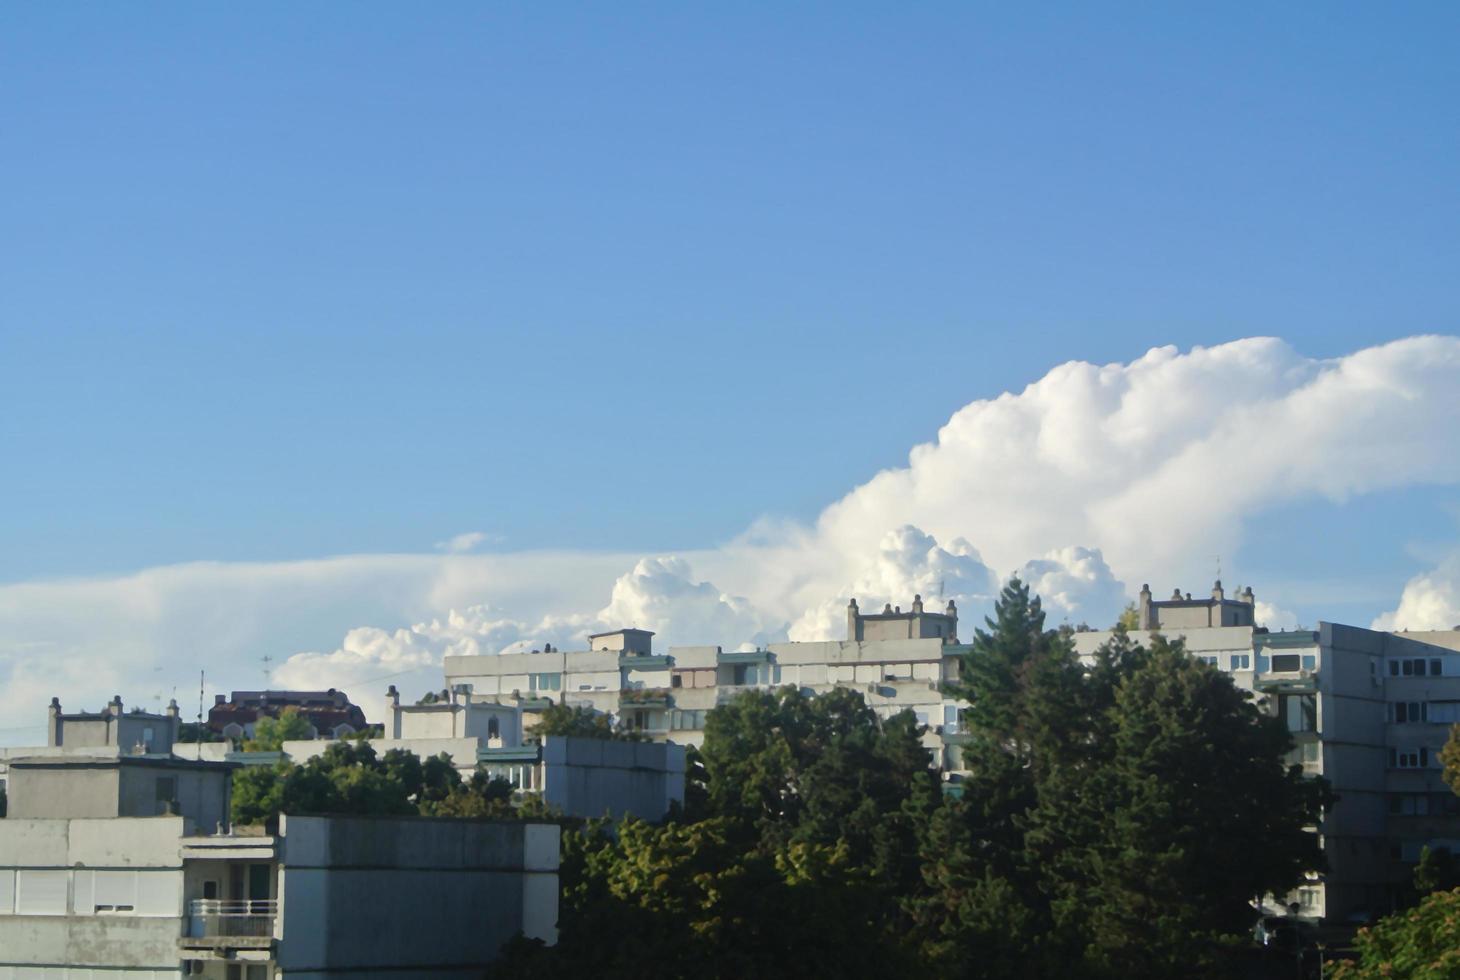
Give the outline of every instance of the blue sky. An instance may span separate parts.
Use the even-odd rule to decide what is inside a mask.
[[[1160,8],[1132,5],[821,5],[718,8],[665,5],[75,5],[11,5],[1,10],[0,160],[0,318],[5,446],[14,468],[0,490],[0,580],[105,571],[197,558],[283,558],[343,552],[417,550],[465,528],[487,528],[515,547],[683,548],[724,539],[766,512],[808,518],[839,493],[904,455],[964,402],[1021,387],[1063,359],[1129,360],[1149,348],[1272,333],[1320,358],[1407,333],[1452,330],[1460,303],[1456,28],[1453,5]]]
[[[0,584],[114,575],[187,561],[290,562],[344,554],[421,553],[465,530],[492,534],[486,550],[569,549],[630,555],[715,548],[766,515],[805,524],[881,469],[899,466],[964,404],[1021,389],[1064,361],[1131,362],[1158,344],[1189,348],[1272,334],[1309,358],[1333,358],[1410,334],[1455,332],[1460,306],[1460,67],[1456,5],[782,4],[74,4],[0,6],[0,452]],[[1314,548],[1351,573],[1353,600],[1335,579],[1330,607],[1368,619],[1378,578],[1393,586],[1441,560],[1455,536],[1453,484],[1420,480],[1340,503],[1306,496],[1245,512],[1239,566],[1273,580],[1314,581]]]

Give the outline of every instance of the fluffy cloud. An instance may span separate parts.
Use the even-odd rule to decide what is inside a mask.
[[[1419,336],[1326,361],[1303,358],[1278,339],[1256,338],[1183,353],[1161,347],[1128,364],[1065,363],[1019,393],[974,402],[957,411],[933,442],[913,449],[906,467],[879,474],[825,510],[814,528],[818,547],[852,559],[873,550],[885,530],[910,521],[940,539],[967,536],[996,568],[1013,570],[1029,557],[1078,544],[1100,548],[1115,573],[1134,579],[1195,579],[1213,554],[1237,553],[1243,519],[1273,504],[1313,496],[1335,499],[1391,487],[1460,480],[1460,453],[1450,452],[1460,411],[1460,338]]]
[[[846,630],[846,608],[850,598],[856,598],[863,610],[877,611],[882,605],[910,603],[915,595],[923,595],[931,607],[935,599],[940,605],[950,599],[957,602],[964,619],[989,607],[999,584],[997,574],[984,563],[975,548],[964,539],[956,538],[943,547],[931,536],[910,524],[887,531],[872,556],[853,579],[821,601],[804,610],[789,629],[789,639],[801,641],[845,638]]]
[[[1063,363],[1019,392],[972,402],[954,414],[930,442],[912,449],[906,466],[879,473],[826,508],[811,526],[763,520],[726,545],[669,557],[561,551],[473,554],[480,531],[456,536],[431,555],[350,556],[310,562],[181,565],[112,578],[0,585],[0,716],[37,721],[30,734],[0,733],[0,742],[34,740],[50,695],[94,707],[116,692],[133,702],[196,690],[198,669],[207,669],[211,687],[256,686],[264,679],[257,657],[303,650],[274,673],[276,683],[375,688],[390,674],[434,685],[440,657],[453,650],[492,652],[517,644],[579,646],[583,633],[630,624],[656,630],[658,643],[738,643],[841,635],[846,599],[855,594],[865,606],[950,596],[958,600],[967,634],[1002,577],[1017,571],[1035,585],[1055,618],[1106,625],[1126,599],[1123,582],[1184,584],[1207,578],[1209,555],[1239,555],[1244,521],[1271,506],[1312,497],[1339,499],[1389,488],[1460,482],[1460,338],[1418,336],[1327,361],[1304,358],[1278,339],[1258,338],[1185,352],[1160,347],[1127,364]],[[1398,606],[1379,625],[1449,627],[1460,620],[1460,567],[1453,563],[1410,581]],[[1297,621],[1294,613],[1265,606],[1258,613],[1272,626]]]
[[[383,684],[394,683],[404,691],[435,688],[440,682],[440,667],[443,656],[486,655],[540,648],[549,643],[564,649],[582,649],[587,634],[630,626],[649,629],[679,645],[763,643],[784,638],[784,627],[769,626],[745,599],[724,594],[708,582],[696,581],[688,561],[671,556],[642,559],[613,583],[608,605],[592,615],[546,615],[532,622],[507,617],[489,605],[476,605],[403,629],[358,628],[349,631],[338,649],[328,652],[309,652],[293,655],[273,674],[276,685],[295,688],[337,687],[349,691],[369,712],[383,712]]]
[[[1127,601],[1127,590],[1123,583],[1117,580],[1098,549],[1073,546],[1051,551],[1042,558],[1029,561],[1018,572],[1019,577],[1040,597],[1049,622],[1085,620],[1097,629],[1107,628],[1113,625]]]
[[[1460,623],[1460,556],[1451,556],[1434,569],[1411,578],[1404,587],[1397,608],[1381,615],[1374,620],[1372,628],[1386,630],[1450,630]]]

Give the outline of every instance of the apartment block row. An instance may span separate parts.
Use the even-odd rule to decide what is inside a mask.
[[[275,828],[232,831],[227,826],[234,763],[195,761],[160,755],[91,755],[74,751],[8,760],[9,815],[0,822],[0,978],[7,980],[149,980],[188,976],[227,980],[363,977],[399,980],[423,976],[475,977],[518,932],[552,943],[556,936],[560,830],[553,824],[407,818],[283,815]]]

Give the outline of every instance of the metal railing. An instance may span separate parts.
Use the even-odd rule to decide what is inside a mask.
[[[201,899],[190,902],[190,936],[194,938],[229,937],[271,937],[278,909],[276,900],[229,900]]]

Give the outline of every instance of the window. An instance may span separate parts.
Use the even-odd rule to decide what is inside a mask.
[[[1428,816],[1430,811],[1430,800],[1427,794],[1391,794],[1389,801],[1389,811],[1391,815],[1406,816]]]
[[[1316,731],[1316,695],[1308,694],[1280,695],[1279,706],[1281,716],[1290,732],[1307,732]]]
[[[705,710],[675,710],[670,713],[670,722],[672,730],[681,731],[693,731],[703,729],[705,721]]]
[[[1214,655],[1198,655],[1195,659],[1214,668],[1218,666],[1218,658]]]
[[[1234,671],[1251,669],[1251,659],[1250,654],[1242,653],[1244,654],[1233,654],[1230,658],[1230,670]]]
[[[1271,656],[1271,671],[1276,672],[1298,672],[1301,667],[1301,660],[1298,654],[1280,654]]]
[[[779,684],[781,680],[781,669],[779,665],[765,664],[759,665],[737,665],[734,670],[734,685],[762,685]]]
[[[953,705],[944,705],[943,710],[943,719],[944,731],[948,734],[954,734],[958,733],[959,727],[959,709]]]
[[[1402,658],[1389,660],[1389,676],[1441,676],[1443,672],[1443,662],[1441,658]]]
[[[488,719],[487,732],[488,739],[500,737],[500,726],[499,721],[495,716]]]
[[[1389,768],[1408,769],[1427,768],[1429,764],[1428,749],[1423,747],[1417,748],[1395,748],[1391,747],[1389,751]]]
[[[1441,676],[1442,672],[1442,660],[1439,658],[1433,658],[1429,660],[1430,672],[1430,676]]]
[[[1388,720],[1396,724],[1413,723],[1420,723],[1428,721],[1428,705],[1424,702],[1396,702],[1388,705]]]
[[[1439,702],[1428,702],[1427,707],[1427,718],[1429,722],[1440,724],[1451,724],[1460,723],[1460,702],[1450,701],[1443,701]]]
[[[557,691],[561,689],[561,674],[557,672],[549,672],[547,673],[534,673],[529,675],[529,686],[531,691]]]
[[[14,909],[16,915],[39,915],[64,916],[67,911],[68,885],[69,872],[62,870],[38,870],[20,869],[15,872],[15,894]]]
[[[683,678],[681,674],[676,672],[671,675],[671,688],[681,688],[682,686]]]

